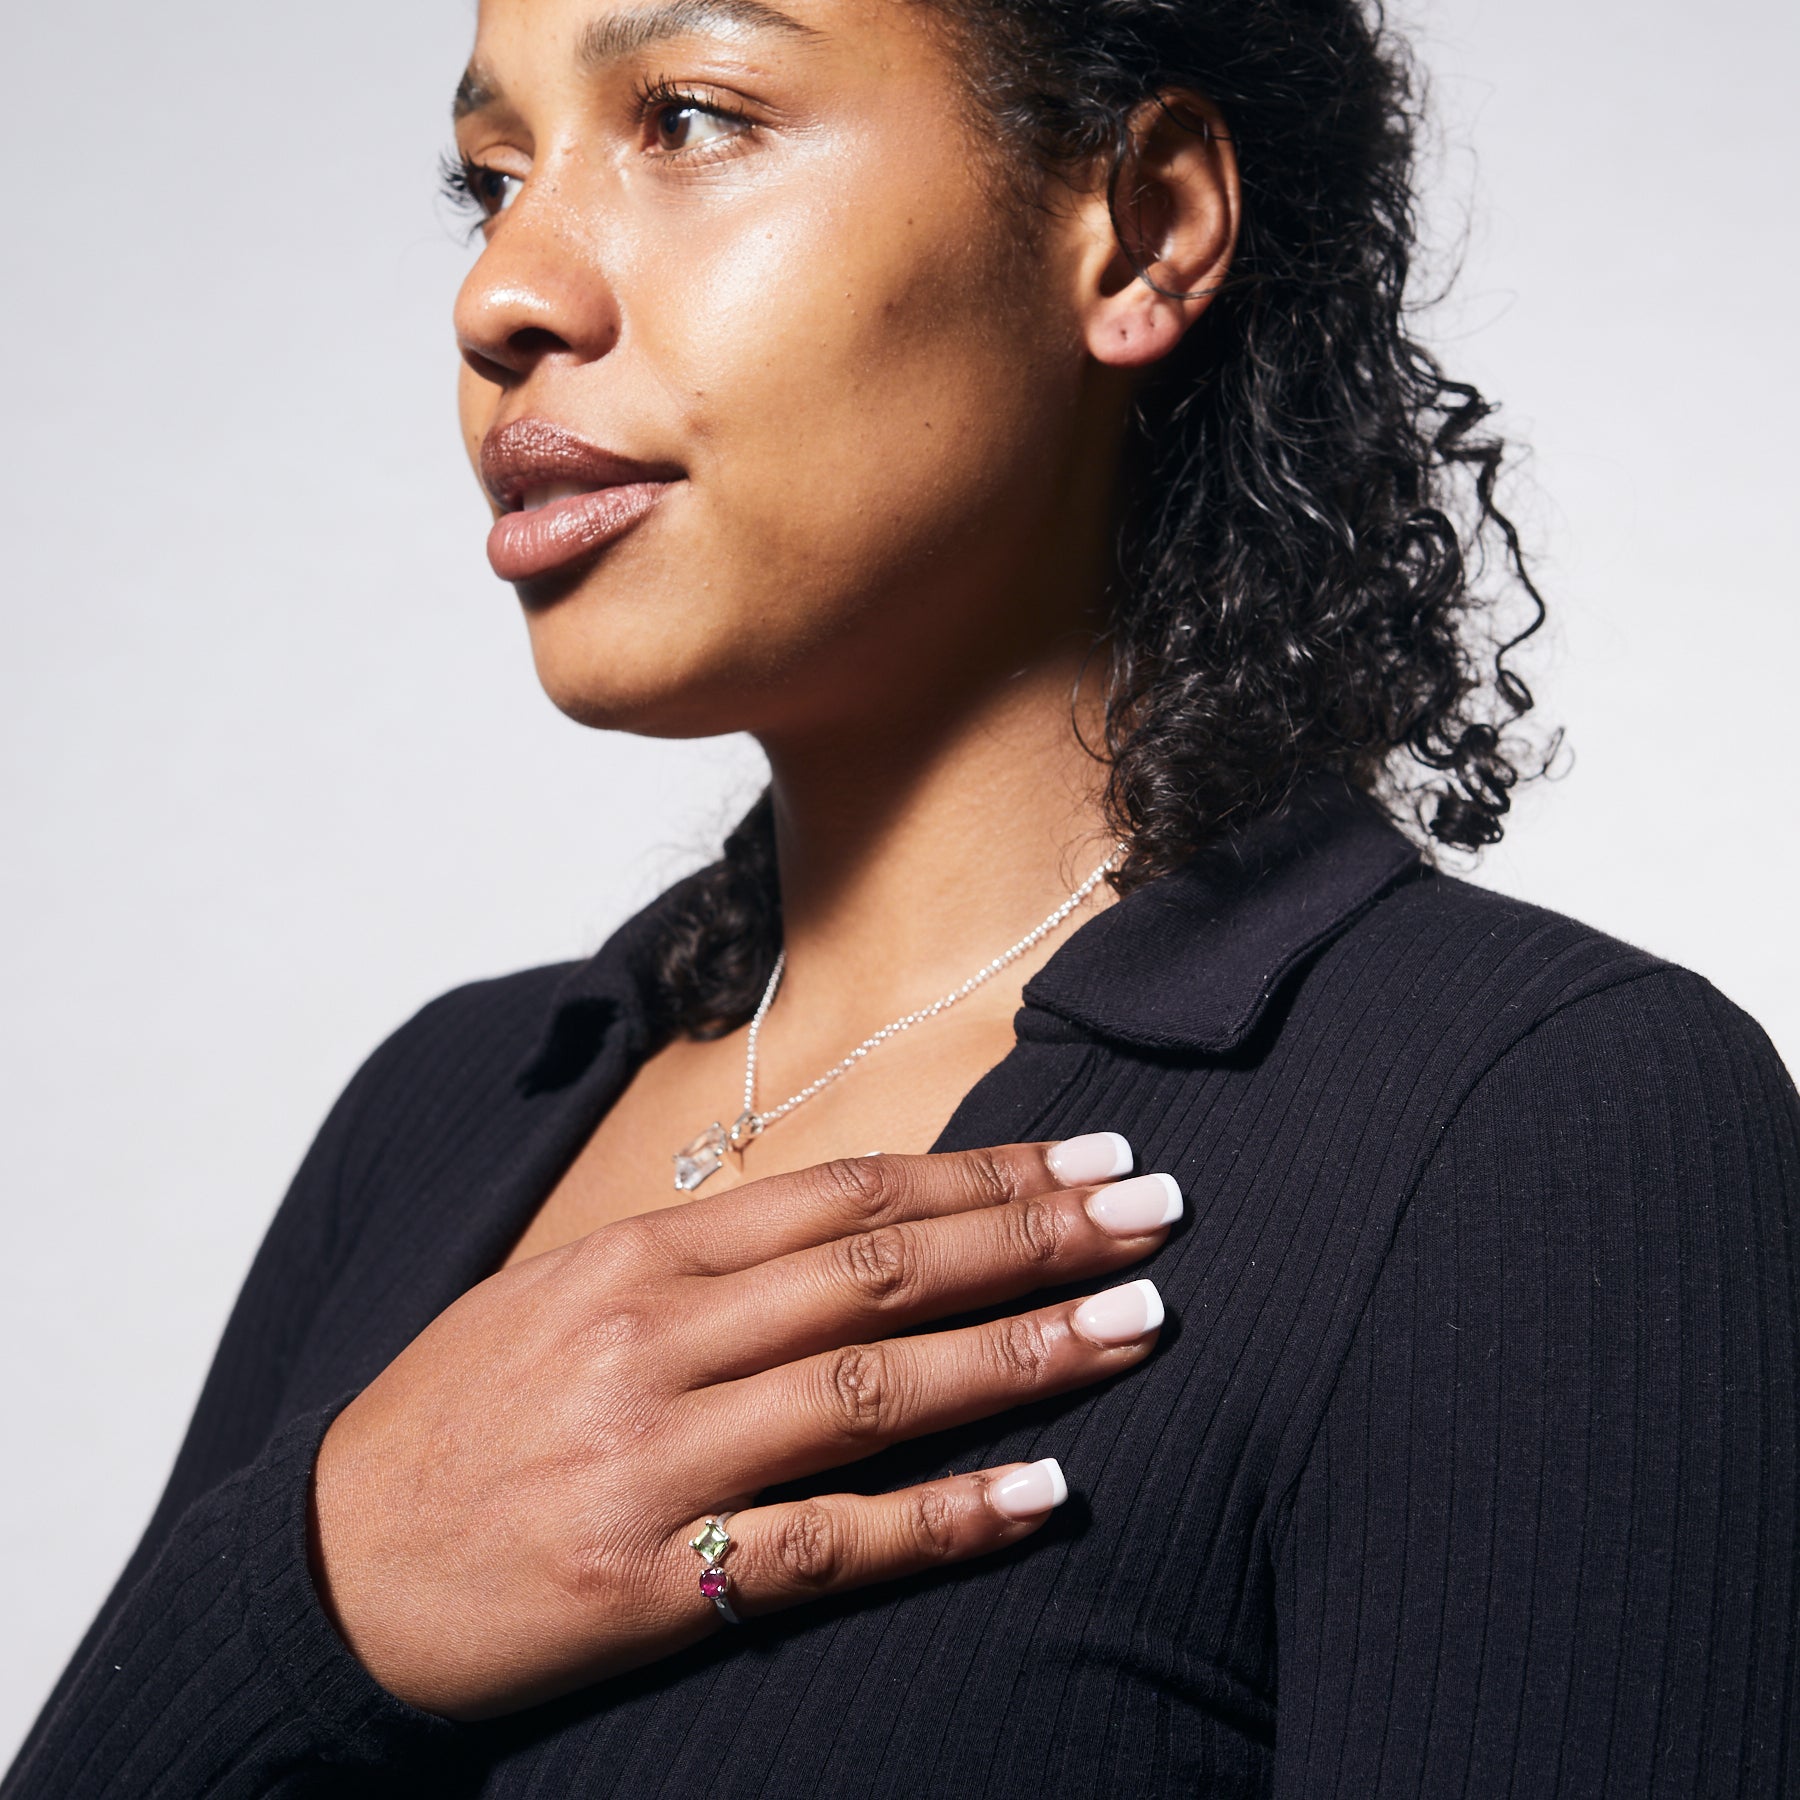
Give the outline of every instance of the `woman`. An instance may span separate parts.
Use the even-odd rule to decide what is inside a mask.
[[[1527,756],[1510,731],[1528,707],[1473,580],[1484,537],[1512,556],[1481,404],[1405,337],[1410,119],[1398,54],[1357,4],[979,0],[484,0],[450,174],[486,239],[457,307],[465,439],[496,513],[489,559],[519,589],[545,689],[579,720],[658,735],[753,731],[774,778],[715,866],[663,896],[585,964],[484,983],[437,1000],[372,1056],[331,1114],[251,1271],[163,1505],[6,1782],[7,1794],[1782,1793],[1795,1760],[1795,1092],[1760,1032],[1697,978],[1565,921],[1441,877],[1386,815],[1409,809],[1441,844],[1493,842]]]

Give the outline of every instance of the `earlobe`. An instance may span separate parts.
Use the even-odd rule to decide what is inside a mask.
[[[1091,262],[1083,325],[1087,350],[1099,363],[1116,368],[1139,368],[1168,356],[1210,303],[1225,278],[1236,242],[1240,195],[1236,156],[1220,116],[1202,96],[1185,93],[1159,95],[1141,105],[1131,118],[1126,146],[1104,195],[1106,255]]]
[[[1115,367],[1130,368],[1145,366],[1169,355],[1177,346],[1189,325],[1185,306],[1141,288],[1137,293],[1126,290],[1133,304],[1116,307],[1113,316],[1103,323],[1100,342],[1090,330],[1089,348],[1099,361]]]

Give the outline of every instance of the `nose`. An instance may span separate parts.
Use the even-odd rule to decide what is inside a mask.
[[[453,315],[457,341],[463,358],[480,378],[504,387],[516,386],[547,360],[591,361],[603,357],[618,339],[618,299],[594,245],[591,224],[576,214],[552,180],[540,186],[534,179],[499,218],[484,249],[459,291]]]

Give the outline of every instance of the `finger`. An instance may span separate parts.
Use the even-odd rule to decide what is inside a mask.
[[[749,1509],[729,1518],[731,1545],[722,1562],[727,1602],[740,1617],[753,1617],[824,1596],[916,1574],[1000,1550],[1036,1532],[1068,1494],[1065,1480],[1054,1458],[1031,1464],[1012,1464],[968,1475],[955,1476],[877,1496],[842,1494]],[[712,1606],[702,1593],[696,1604]]]
[[[1158,1249],[1184,1208],[1179,1185],[1167,1174],[1151,1174],[1096,1188],[1057,1191],[998,1206],[854,1234],[703,1283],[703,1301],[682,1341],[691,1382],[702,1385],[738,1378],[850,1342],[885,1336],[921,1322],[1004,1303],[1036,1290],[1112,1273]]]
[[[895,1442],[952,1427],[1114,1376],[1140,1363],[1153,1347],[1164,1315],[1156,1284],[1144,1278],[1088,1297],[956,1330],[841,1347],[693,1394],[695,1436],[707,1445],[723,1491],[751,1491],[857,1460]]]
[[[914,1156],[882,1155],[844,1158],[752,1183],[644,1216],[646,1231],[689,1273],[725,1273],[841,1237],[905,1221],[1000,1205],[1063,1187],[1107,1181],[1129,1172],[1132,1153],[1127,1141],[1115,1133],[1094,1133],[1057,1143],[1020,1144]]]

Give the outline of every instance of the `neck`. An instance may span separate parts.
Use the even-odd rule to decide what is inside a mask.
[[[1101,811],[1104,769],[1081,745],[1072,706],[1084,652],[1072,645],[936,709],[912,708],[828,743],[764,741],[771,764],[788,962],[782,985],[787,1007],[827,1037],[851,1037],[952,989],[1039,924],[1106,858],[1113,844]],[[1020,982],[1112,896],[1103,883],[1074,915],[995,983],[993,1002],[1011,1012]],[[1099,741],[1099,703],[1088,701],[1079,713],[1082,738]]]

